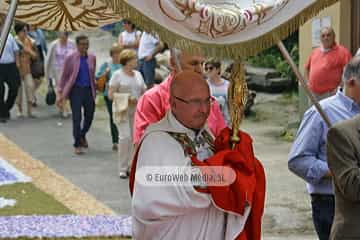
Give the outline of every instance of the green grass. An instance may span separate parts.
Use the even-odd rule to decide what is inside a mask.
[[[293,142],[295,138],[295,136],[293,132],[289,130],[284,130],[281,134],[281,139],[288,142]]]
[[[252,113],[248,116],[246,118],[251,121],[254,122],[260,122],[268,120],[271,115],[272,114],[270,114],[266,111],[265,110],[263,111],[259,109],[255,109],[257,110],[252,111]]]
[[[286,91],[288,92],[284,92],[278,99],[280,103],[285,104],[296,104],[298,101],[298,97],[299,97],[297,92],[291,91]]]
[[[8,199],[12,199],[16,200],[16,204],[12,207],[8,206],[0,209],[0,216],[23,215],[52,215],[71,214],[75,214],[62,204],[49,195],[40,190],[31,183],[17,183],[15,184],[0,186],[0,196]]]

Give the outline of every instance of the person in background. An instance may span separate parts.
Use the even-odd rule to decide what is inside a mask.
[[[29,25],[29,30],[28,34],[35,42],[36,50],[38,57],[36,61],[39,61],[42,65],[44,69],[45,56],[47,55],[47,46],[45,36],[42,30],[38,28],[31,25]],[[37,106],[36,96],[36,92],[37,90],[40,86],[42,81],[43,76],[33,76],[34,84],[34,92],[33,94],[34,98],[32,102],[32,106],[35,107]]]
[[[112,140],[112,145],[113,143],[112,150],[117,152],[118,148],[119,135],[117,127],[113,120],[112,107],[112,101],[109,97],[108,95],[109,85],[109,81],[114,73],[116,71],[122,67],[120,63],[120,59],[119,57],[122,50],[122,47],[118,44],[116,43],[111,47],[110,52],[111,60],[103,63],[100,67],[100,68],[96,75],[96,80],[105,74],[106,74],[106,82],[105,89],[103,93],[103,95],[107,109],[109,114],[110,124],[110,128]]]
[[[18,93],[18,89],[21,83],[20,76],[18,69],[20,66],[19,51],[19,47],[11,34],[9,34],[6,42],[4,48],[3,53],[0,59],[0,123],[6,123],[10,118],[10,111],[14,105]],[[0,16],[0,31],[2,31],[2,27],[4,22],[3,16]],[[6,100],[5,98],[5,84],[7,85],[8,89]]]
[[[23,87],[25,91],[25,100],[27,112],[27,116],[31,118],[35,117],[32,112],[32,102],[34,98],[34,82],[31,73],[31,67],[30,69],[31,59],[37,58],[38,56],[34,47],[34,40],[29,37],[27,33],[28,29],[27,25],[19,22],[15,24],[14,29],[16,33],[15,39],[20,49],[20,59],[19,70],[22,82],[21,86],[19,88],[18,94],[16,102],[18,110],[18,116],[21,117],[23,116]]]
[[[335,34],[334,30],[330,27],[325,27],[321,29],[320,36],[321,46],[313,50],[305,66],[305,78],[307,79],[309,88],[318,100],[321,100],[335,94],[337,89],[341,84],[341,80],[342,72],[344,67],[352,57],[348,49],[341,45],[335,42]]]
[[[360,148],[360,115],[348,120],[337,124],[330,128],[328,133],[327,156],[329,167],[334,176],[335,198],[335,214],[330,237],[331,240],[360,239],[360,230],[357,224],[360,219],[360,198],[359,194],[360,186],[360,168],[359,170],[360,160],[359,156]]]
[[[162,119],[170,108],[169,96],[170,86],[176,74],[182,71],[189,70],[196,72],[203,75],[203,63],[204,59],[202,56],[192,55],[188,54],[177,49],[171,52],[170,62],[172,67],[172,71],[168,77],[162,83],[147,91],[143,95],[139,100],[136,109],[134,120],[134,143],[138,145],[146,129],[150,124],[155,123]],[[226,127],[226,124],[220,109],[219,104],[214,100],[211,105],[210,115],[207,121],[208,126],[214,136],[218,136],[221,130]],[[175,64],[176,60],[177,58],[179,65]]]
[[[320,240],[328,240],[334,216],[334,199],[333,178],[332,173],[329,169],[326,154],[326,150],[328,127],[319,113],[313,105],[312,107],[305,112],[295,140],[290,151],[288,165],[289,170],[306,181],[308,191],[311,196],[312,214],[314,226]],[[357,64],[357,70],[353,70],[354,60],[351,60],[345,68],[343,76],[344,88],[344,92],[339,91],[333,96],[320,101],[320,105],[332,124],[349,119],[360,113],[360,96],[359,85],[360,71],[359,64]]]
[[[163,44],[158,38],[153,35],[149,33],[144,31],[141,36],[139,46],[138,52],[139,66],[139,70],[141,73],[144,79],[148,89],[152,88],[154,84],[155,80],[155,76],[156,60],[155,56],[158,53],[162,50],[164,45]]]
[[[65,58],[62,75],[58,86],[59,96],[57,100],[57,105],[63,105],[65,99],[69,98],[72,112],[74,147],[75,154],[83,154],[83,148],[88,148],[88,143],[86,137],[87,132],[89,131],[93,120],[95,109],[96,87],[95,82],[96,59],[95,55],[88,53],[89,43],[89,38],[85,35],[80,35],[76,37],[76,42],[77,50],[72,53]]]
[[[115,72],[110,79],[109,98],[113,100],[117,105],[126,104],[120,112],[113,108],[116,116],[123,115],[114,120],[117,122],[119,131],[119,174],[120,178],[127,178],[129,174],[129,169],[131,165],[131,160],[133,149],[133,130],[134,114],[137,102],[140,97],[146,90],[146,86],[141,73],[136,70],[137,64],[137,56],[135,50],[125,49],[120,54],[120,63],[123,67]],[[125,103],[121,103],[116,97],[116,94],[123,94]]]
[[[135,25],[131,22],[128,20],[123,20],[123,26],[125,30],[119,34],[118,41],[119,45],[123,47],[125,49],[133,49],[137,51],[139,46],[139,42],[141,37],[141,32],[136,30]]]
[[[31,38],[35,40],[36,47],[37,47],[40,59],[41,59],[44,61],[48,51],[47,46],[45,35],[42,29],[30,25],[28,34]]]
[[[349,88],[345,90],[353,101],[353,109],[358,109],[357,114],[354,114],[352,119],[341,122],[330,128],[327,137],[327,161],[334,181],[335,197],[335,214],[332,226],[330,240],[356,239],[360,239],[360,228],[357,226],[360,219],[360,197],[359,193],[360,187],[360,160],[359,156],[360,150],[360,112],[359,108],[360,104],[360,56],[355,56],[346,66],[344,70],[344,78]]]
[[[228,93],[229,81],[228,81],[221,77],[221,62],[215,59],[211,59],[205,63],[205,68],[204,68],[207,79],[210,89],[211,95],[216,99],[219,104],[225,120],[228,126],[231,126],[230,121],[230,117],[228,107],[228,99],[227,95]]]
[[[45,79],[53,81],[53,85],[56,91],[57,97],[59,97],[59,91],[58,91],[60,80],[64,65],[66,56],[76,51],[76,47],[75,42],[68,38],[69,34],[68,32],[58,32],[58,38],[52,42],[51,42],[47,56],[45,60]],[[59,111],[61,116],[65,118],[69,116],[69,106],[68,101],[65,100],[62,106],[59,107]]]

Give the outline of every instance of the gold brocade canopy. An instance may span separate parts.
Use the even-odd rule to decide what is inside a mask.
[[[43,29],[61,31],[72,31],[93,29],[121,20],[121,16],[117,13],[116,13],[103,2],[98,0],[19,0],[16,13],[15,18],[20,21],[37,26]],[[7,13],[9,6],[9,0],[0,0],[0,13]]]
[[[235,59],[239,56],[245,57],[256,53],[271,46],[279,40],[285,38],[307,20],[315,15],[324,8],[339,0],[207,0],[67,0],[18,0],[18,4],[15,19],[49,30],[70,31],[92,29],[118,21],[124,18],[130,19],[139,26],[148,31],[157,33],[163,41],[167,42],[171,46],[193,52],[201,51],[204,55]],[[0,0],[0,13],[7,13],[10,0]]]

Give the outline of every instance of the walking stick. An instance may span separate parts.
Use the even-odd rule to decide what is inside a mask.
[[[3,26],[2,29],[0,37],[0,56],[1,58],[7,39],[8,35],[10,31],[11,25],[13,21],[17,7],[18,0],[11,0],[11,4],[10,4],[8,13],[6,16],[6,18]]]

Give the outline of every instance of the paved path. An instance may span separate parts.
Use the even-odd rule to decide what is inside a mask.
[[[105,131],[98,126],[103,116],[104,112],[97,112],[96,116],[99,120],[95,122],[93,127],[89,134],[88,139],[90,147],[87,154],[80,156],[76,156],[73,152],[71,130],[71,119],[63,120],[59,118],[57,113],[54,108],[42,105],[34,111],[38,118],[36,119],[29,119],[25,118],[12,120],[5,124],[0,125],[0,132],[28,152],[35,158],[40,160],[59,173],[84,190],[90,193],[96,198],[110,207],[115,211],[122,214],[129,214],[130,204],[130,200],[127,188],[127,181],[121,180],[117,175],[117,155],[111,151],[112,144],[110,138]]]

